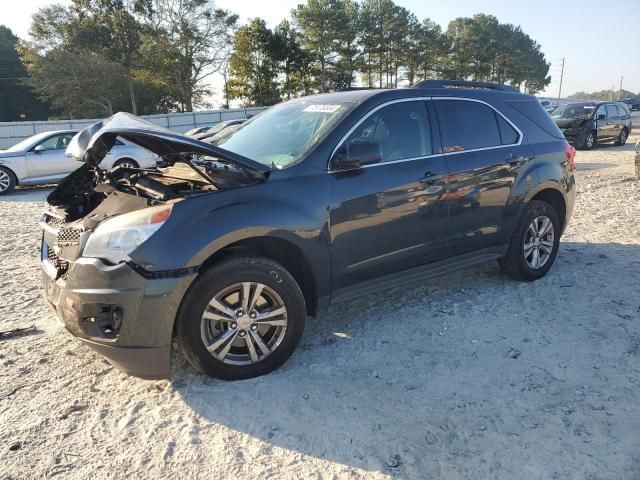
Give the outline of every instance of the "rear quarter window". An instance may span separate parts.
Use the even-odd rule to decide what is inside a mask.
[[[550,135],[559,139],[564,139],[564,136],[561,131],[546,111],[545,111],[537,100],[511,100],[504,102],[509,106],[518,112],[536,125],[541,129]]]

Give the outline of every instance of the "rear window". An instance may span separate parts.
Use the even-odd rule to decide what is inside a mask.
[[[564,136],[558,127],[548,114],[542,107],[537,100],[512,100],[505,103],[513,108],[525,117],[547,133],[559,139],[564,139]]]
[[[435,102],[444,142],[443,153],[498,146],[502,144],[500,133],[494,111],[486,105],[476,102],[460,100],[439,100]]]

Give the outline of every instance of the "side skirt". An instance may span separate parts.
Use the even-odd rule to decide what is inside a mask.
[[[416,284],[431,278],[444,275],[457,270],[466,268],[501,258],[508,247],[506,246],[492,247],[461,255],[448,259],[419,266],[403,271],[377,278],[338,290],[332,294],[330,304],[351,300],[366,295],[389,289],[412,284]]]

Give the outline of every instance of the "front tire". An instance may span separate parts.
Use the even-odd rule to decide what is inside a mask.
[[[533,200],[527,207],[518,221],[506,253],[499,261],[502,270],[515,279],[523,281],[533,281],[545,276],[554,262],[558,251],[560,234],[562,229],[557,212],[549,203]]]
[[[0,195],[10,194],[14,189],[17,183],[16,178],[12,171],[4,167],[0,167]]]
[[[227,380],[247,379],[267,374],[279,367],[291,356],[297,347],[303,334],[306,315],[304,298],[300,288],[290,273],[279,264],[265,257],[237,257],[221,261],[199,276],[186,294],[177,317],[177,337],[182,351],[189,362],[198,370],[212,377]]]
[[[581,147],[584,150],[590,150],[596,146],[597,144],[597,140],[596,133],[593,131],[589,131],[587,134]]]

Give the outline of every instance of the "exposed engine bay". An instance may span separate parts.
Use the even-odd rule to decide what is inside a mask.
[[[168,217],[175,203],[197,195],[214,194],[221,191],[249,186],[266,180],[271,172],[269,167],[231,152],[183,135],[178,134],[131,115],[120,113],[81,131],[72,139],[66,153],[84,164],[62,180],[47,198],[50,207],[43,214],[39,222],[43,229],[42,259],[45,270],[51,278],[64,278],[72,262],[89,249],[96,255],[113,262],[122,261],[125,255],[113,256],[114,251],[125,245],[128,251],[143,242],[153,227],[158,228]],[[102,170],[99,165],[116,141],[117,137],[122,137],[151,151],[162,159],[151,168],[118,167],[112,170]],[[125,216],[131,224],[126,229],[121,224]],[[147,222],[145,227],[138,228],[136,221]],[[97,234],[102,226],[102,234]]]
[[[110,118],[82,130],[71,141],[66,153],[84,164],[60,182],[58,186],[47,199],[55,214],[70,223],[84,217],[95,210],[111,196],[116,196],[118,201],[109,201],[109,209],[103,207],[95,220],[100,221],[108,216],[169,202],[174,202],[191,196],[238,188],[266,180],[269,169],[263,165],[212,145],[170,131],[139,118],[125,113],[119,113]],[[119,167],[111,171],[103,170],[98,166],[120,136],[149,150],[160,156],[162,160],[152,168]]]
[[[60,182],[58,186],[47,198],[48,202],[68,223],[83,217],[94,210],[109,197],[115,194],[120,203],[124,202],[121,209],[111,210],[112,214],[183,199],[191,196],[246,186],[258,181],[242,170],[212,159],[192,160],[191,165],[170,161],[150,169],[141,169],[126,167],[119,167],[111,171],[101,170],[88,164],[82,166]],[[133,197],[125,201],[126,196]]]

